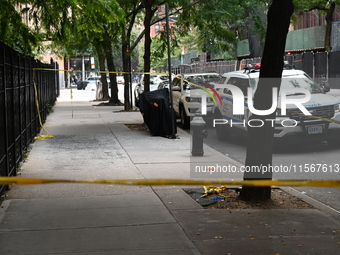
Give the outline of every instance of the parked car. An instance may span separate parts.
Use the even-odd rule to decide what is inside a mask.
[[[95,76],[87,78],[84,82],[85,86],[84,90],[91,91],[96,91],[97,89],[97,85],[100,80],[101,82],[101,76]],[[111,86],[110,80],[107,76],[107,81],[109,89]]]
[[[161,84],[160,82],[157,89],[159,90],[165,88],[169,89],[169,80],[164,80],[166,81],[162,81]]]
[[[152,91],[157,90],[160,83],[169,79],[169,77],[168,75],[158,74],[150,74],[150,91]],[[139,83],[135,86],[134,93],[135,100],[135,104],[138,108],[139,97],[140,99],[140,94],[144,92],[144,75],[142,75],[142,76]]]
[[[89,82],[86,86],[85,90],[88,91],[96,91],[97,89],[97,83],[100,81],[98,80],[95,82]]]
[[[124,81],[125,83],[124,78],[123,76],[122,76],[116,76],[117,84],[120,85],[124,85]]]
[[[77,90],[85,90],[88,84],[91,83],[92,85],[90,87],[92,88],[89,90],[92,90],[93,86],[93,84],[95,85],[94,88],[95,87],[97,83],[101,78],[100,76],[92,76],[87,78],[83,81],[79,81],[75,84],[77,84]]]
[[[283,70],[280,91],[285,90],[290,92],[285,97],[291,101],[294,100],[303,99],[306,95],[302,93],[294,93],[296,89],[309,91],[311,97],[308,102],[302,103],[303,107],[313,116],[303,114],[300,108],[293,103],[287,104],[287,110],[286,115],[282,114],[281,104],[278,104],[278,108],[275,120],[272,121],[275,127],[274,138],[275,142],[284,141],[298,141],[306,139],[313,140],[326,140],[330,144],[336,144],[340,145],[340,125],[326,120],[327,119],[340,121],[340,101],[338,98],[325,94],[323,90],[316,84],[316,82],[303,71],[294,70]],[[250,86],[253,90],[253,94],[255,93],[259,79],[259,70],[251,70],[247,71],[237,71],[225,73],[216,88],[222,100],[222,104],[218,104],[214,107],[213,112],[215,120],[221,119],[226,120],[226,124],[219,124],[215,125],[216,132],[218,139],[223,139],[232,133],[245,136],[248,134],[249,120],[252,113],[249,111],[247,98],[254,95],[247,95],[247,91]],[[244,109],[244,114],[233,114],[233,110],[236,100],[231,91],[224,85],[233,85],[239,88],[245,96]],[[278,102],[280,103],[282,98],[281,94],[278,94]],[[234,125],[229,124],[234,123]]]
[[[203,87],[208,88],[208,86],[214,87],[217,82],[221,79],[221,75],[217,73],[196,73],[192,74],[179,74],[173,79],[172,86],[173,107],[176,113],[177,117],[180,117],[182,128],[189,128],[190,124],[190,117],[201,113],[201,99],[203,94],[206,94],[207,102],[207,114],[211,115],[213,105],[214,105],[213,99],[203,90],[201,88]]]

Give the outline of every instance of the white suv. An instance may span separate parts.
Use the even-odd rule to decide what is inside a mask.
[[[165,81],[167,81],[169,80],[169,76],[164,74],[150,74],[150,86],[149,91],[153,91],[158,89],[159,84]],[[136,85],[134,90],[135,104],[137,108],[138,106],[140,96],[144,91],[144,75],[142,75],[140,82]]]
[[[296,141],[308,139],[311,140],[327,140],[329,144],[340,145],[340,125],[331,121],[327,121],[327,119],[331,120],[340,121],[340,99],[326,94],[323,91],[306,73],[300,70],[283,70],[282,76],[281,89],[292,89],[296,88],[309,90],[311,97],[309,101],[302,104],[313,116],[303,115],[297,106],[293,104],[287,104],[287,112],[284,116],[280,114],[280,109],[278,109],[276,118],[272,125],[275,125],[274,138],[275,141]],[[254,93],[256,89],[259,78],[259,71],[251,70],[247,71],[236,71],[223,74],[222,78],[216,88],[216,90],[221,98],[222,103],[213,108],[214,122],[218,119],[223,120],[228,124],[219,124],[215,125],[217,137],[220,139],[225,138],[228,133],[234,133],[243,135],[247,135],[247,131],[249,123],[248,121],[251,114],[248,108],[247,97],[248,86],[252,88]],[[233,105],[234,101],[232,93],[225,85],[233,85],[241,89],[245,96],[244,109],[244,114],[238,115],[233,115]],[[287,99],[294,99],[303,98],[301,93],[286,94]],[[278,102],[281,102],[280,93],[278,97]],[[234,125],[229,124],[234,122]]]
[[[190,117],[196,114],[201,114],[201,104],[202,94],[206,94],[205,96],[207,99],[207,115],[211,114],[214,103],[213,102],[213,98],[203,90],[209,89],[207,90],[211,91],[208,87],[214,87],[217,82],[222,78],[218,73],[195,73],[193,74],[179,74],[173,79],[172,86],[173,107],[175,111],[177,116],[180,118],[182,127],[185,128],[189,128],[190,124]]]

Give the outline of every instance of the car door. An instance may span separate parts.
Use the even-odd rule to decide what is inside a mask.
[[[179,104],[181,96],[182,88],[182,79],[178,78],[180,77],[176,77],[173,79],[172,86],[172,93],[173,103],[173,107],[176,113],[179,114]]]
[[[233,99],[231,91],[229,89],[222,86],[218,89],[222,102],[221,109],[220,107],[221,113],[223,118],[229,121],[233,118]],[[224,84],[229,85],[234,85],[229,83],[230,79],[233,79],[230,77],[225,77],[227,78],[223,78],[224,82]]]
[[[245,113],[243,114],[233,114],[233,110],[235,99],[231,91],[227,88],[223,88],[222,95],[222,108],[221,113],[223,117],[229,121],[229,126],[232,126],[233,128],[240,129],[246,131],[247,129],[247,124],[246,126],[248,116],[247,111],[248,113],[247,105],[248,104],[244,103]],[[243,92],[243,96],[247,94],[247,90],[249,86],[249,80],[245,77],[237,77],[233,76],[235,77],[228,77],[230,78],[225,80],[227,85],[232,85],[237,87]]]

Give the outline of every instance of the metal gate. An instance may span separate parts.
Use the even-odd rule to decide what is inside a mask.
[[[48,113],[48,109],[53,106],[59,93],[58,78],[58,72],[49,69],[57,69],[56,63],[44,64],[31,57],[23,55],[0,42],[0,176],[15,176],[17,167],[22,160],[24,153],[34,138],[40,131],[40,125],[36,103],[37,98],[40,107],[39,112],[42,122],[45,122]],[[4,191],[7,186],[0,186],[0,194]],[[35,96],[35,88],[37,93],[38,97]],[[39,68],[39,70],[34,69]]]

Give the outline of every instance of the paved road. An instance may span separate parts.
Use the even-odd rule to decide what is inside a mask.
[[[320,143],[308,144],[298,144],[295,146],[289,146],[283,147],[273,152],[273,165],[280,166],[290,167],[291,171],[290,173],[274,173],[274,178],[279,179],[340,179],[340,171],[337,171],[335,167],[340,166],[340,161],[339,157],[340,153],[340,148],[332,148],[325,142],[318,142]],[[246,140],[234,135],[228,141],[219,141],[216,136],[214,128],[207,128],[209,136],[204,141],[206,144],[222,153],[239,162],[244,164],[246,156]],[[321,202],[328,205],[337,210],[340,211],[340,189],[332,188],[323,188],[304,187],[296,189]],[[318,164],[324,167],[324,170],[321,168],[317,171]]]

